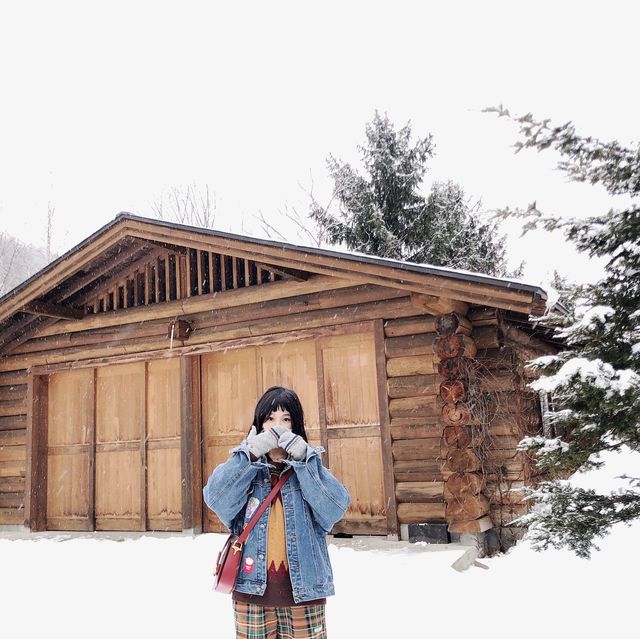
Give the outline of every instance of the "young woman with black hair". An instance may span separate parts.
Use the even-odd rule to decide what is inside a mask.
[[[246,439],[231,451],[229,459],[214,470],[202,492],[206,503],[232,532],[239,534],[285,470],[290,467],[293,472],[251,532],[244,546],[236,586],[232,595],[237,639],[326,639],[325,609],[326,597],[334,594],[333,576],[325,536],[343,516],[350,502],[349,492],[321,462],[320,454],[324,449],[308,445],[304,424],[304,413],[298,396],[290,389],[276,386],[268,389],[257,403],[252,426]]]

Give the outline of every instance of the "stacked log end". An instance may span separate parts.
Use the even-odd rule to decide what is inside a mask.
[[[484,439],[480,416],[473,414],[467,401],[467,394],[471,361],[475,358],[477,350],[475,343],[470,335],[472,326],[468,319],[456,313],[450,313],[436,317],[435,325],[437,337],[434,341],[434,353],[439,360],[438,372],[442,379],[438,392],[443,405],[441,411],[443,425],[444,465],[449,474],[444,486],[444,498],[446,506],[446,520],[450,532],[465,533],[479,533],[494,527],[490,517],[490,504],[488,498],[483,494],[484,484],[482,461],[479,451]]]
[[[473,328],[471,335],[477,347],[476,361],[479,368],[478,385],[485,397],[490,399],[491,412],[486,427],[485,466],[484,470],[485,484],[483,491],[489,501],[491,518],[501,536],[516,534],[513,528],[502,528],[529,510],[531,504],[524,499],[523,487],[533,484],[539,471],[530,455],[517,450],[518,443],[524,436],[540,434],[541,428],[540,410],[537,396],[527,385],[537,373],[525,366],[527,360],[547,352],[535,339],[524,345],[519,332],[506,322],[499,310],[492,308],[474,308],[467,314]]]

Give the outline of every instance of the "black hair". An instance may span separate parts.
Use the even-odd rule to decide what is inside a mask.
[[[262,431],[264,422],[273,411],[279,409],[288,411],[291,417],[292,423],[292,432],[300,436],[306,441],[308,441],[304,425],[304,415],[301,403],[297,395],[293,390],[279,386],[273,386],[268,389],[258,401],[255,410],[253,424],[258,434]]]

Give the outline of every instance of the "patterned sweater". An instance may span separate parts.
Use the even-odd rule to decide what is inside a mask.
[[[267,555],[267,583],[264,595],[252,595],[234,591],[232,597],[234,601],[256,604],[267,607],[289,607],[299,605],[314,605],[326,603],[326,599],[307,601],[302,604],[296,604],[293,598],[286,548],[286,536],[284,511],[280,492],[271,503],[268,520]],[[271,480],[272,486],[276,484],[281,473],[285,467],[284,463],[271,463],[276,467],[271,469]],[[242,565],[239,570],[244,570]]]

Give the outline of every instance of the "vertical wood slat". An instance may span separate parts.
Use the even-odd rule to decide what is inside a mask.
[[[182,299],[182,255],[176,253],[175,258],[175,276],[176,298],[177,300]]]
[[[316,340],[315,346],[316,352],[317,389],[319,416],[319,421],[321,445],[325,450],[323,454],[323,461],[326,467],[330,467],[329,451],[326,412],[326,408],[324,388],[325,384],[324,379],[324,375],[323,354],[320,340]]]
[[[203,529],[203,495],[202,491],[203,481],[203,473],[205,457],[205,450],[203,444],[202,393],[201,355],[191,356],[193,373],[193,391],[192,400],[194,409],[192,426],[193,432],[193,517],[192,525],[195,533],[201,533]]]
[[[97,369],[93,368],[93,394],[92,403],[93,407],[91,412],[92,422],[89,426],[89,444],[88,477],[89,481],[88,494],[88,513],[90,528],[91,532],[95,530],[95,475],[96,453],[96,436],[97,414],[97,386],[98,382],[97,375]]]
[[[226,256],[222,254],[220,255],[221,273],[221,291],[226,291]]]
[[[155,278],[155,303],[159,303],[160,299],[160,288],[159,281],[160,267],[161,261],[159,255],[156,259]]]
[[[180,261],[180,272],[181,276],[180,279],[181,299],[188,296],[188,256],[181,254],[177,257]]]
[[[139,271],[136,269],[133,276],[134,290],[133,303],[136,308],[139,304]]]
[[[48,393],[48,376],[35,376],[30,374],[28,379],[27,402],[26,457],[25,504],[25,522],[32,532],[46,530],[47,469],[47,437]]]
[[[249,260],[245,259],[244,262],[244,266],[245,266],[244,270],[245,274],[245,287],[248,287],[250,284],[250,265]]]
[[[270,282],[274,282],[276,278],[275,277],[275,273],[273,270],[269,270],[269,272]]]
[[[186,296],[187,298],[191,297],[192,293],[192,282],[191,259],[191,249],[187,249],[186,258]]]
[[[151,270],[151,266],[149,262],[145,266],[145,270],[144,275],[145,279],[145,283],[144,290],[145,288],[144,301],[145,305],[149,305],[150,293],[150,285],[151,277],[150,279]]]
[[[232,264],[232,285],[233,289],[237,289],[238,287],[238,258],[232,256],[231,258]]]
[[[202,295],[203,291],[202,262],[202,253],[200,249],[196,249],[197,269],[197,287],[198,295]]]
[[[387,524],[388,534],[399,535],[399,528],[393,471],[393,463],[389,408],[387,392],[386,367],[386,361],[384,339],[384,320],[375,320],[374,325],[375,353],[376,359],[376,372],[378,395],[381,436],[381,443],[383,462],[383,482],[385,494],[385,503],[387,515]]]
[[[148,362],[144,362],[144,399],[142,411],[140,442],[140,511],[139,530],[147,530],[147,444],[146,440],[147,434],[147,414],[149,378],[148,369]],[[168,266],[168,255],[166,262]]]
[[[164,262],[165,266],[165,301],[168,302],[170,301],[170,256],[167,252]]]
[[[210,284],[209,288],[210,288],[209,292],[211,293],[215,292],[215,283],[216,279],[215,272],[215,260],[213,252],[209,251],[208,255],[209,263],[209,274]]]
[[[181,476],[182,498],[182,530],[194,528],[194,492],[193,488],[195,484],[193,447],[195,431],[194,416],[194,374],[192,357],[186,356],[180,358],[181,404],[180,408],[181,422]]]

